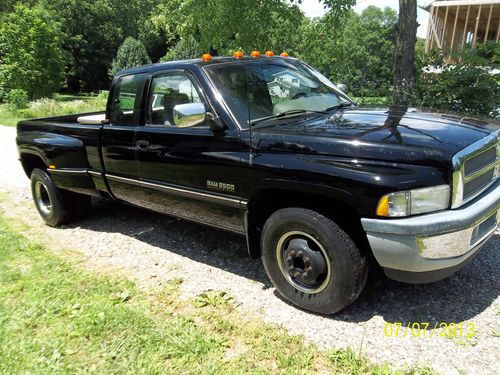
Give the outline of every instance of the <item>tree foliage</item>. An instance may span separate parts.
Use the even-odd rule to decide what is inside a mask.
[[[148,55],[145,47],[142,42],[131,37],[128,37],[119,48],[116,56],[112,63],[109,73],[111,77],[115,75],[120,70],[151,63],[151,60]]]
[[[390,103],[394,92],[393,85],[394,56],[397,28],[397,12],[390,8],[367,7],[360,15],[352,11],[356,0],[316,0],[328,10],[324,16],[314,19],[307,18],[298,7],[302,0],[100,0],[0,0],[0,101],[13,89],[20,89],[31,97],[50,96],[53,91],[95,91],[109,88],[110,80],[109,74],[126,67],[152,62],[199,57],[202,53],[209,52],[215,55],[228,55],[237,50],[243,50],[247,54],[252,50],[286,51],[315,67],[335,82],[347,84],[353,96],[360,97],[364,103]],[[416,41],[417,87],[413,104],[442,107],[477,114],[498,116],[498,78],[490,74],[491,68],[499,66],[499,45],[478,44],[477,49],[467,49],[455,60],[460,62],[459,69],[450,69],[444,55],[430,57],[423,54],[423,41]],[[434,64],[444,74],[422,72],[421,67]],[[20,90],[8,96],[14,101],[21,97]],[[401,0],[402,3],[414,3],[414,0]]]
[[[29,8],[23,5],[17,5],[13,12],[7,13],[2,16],[0,21],[0,97],[5,96],[13,89],[23,89],[32,99],[51,95],[60,88],[64,66],[64,56],[60,46],[60,32],[59,25],[49,18],[40,7]]]
[[[397,13],[391,8],[381,9],[370,5],[359,15],[351,11],[346,17],[343,24],[337,25],[336,35],[329,31],[333,29],[332,19],[328,17],[306,23],[301,33],[303,37],[301,47],[300,57],[320,70],[336,83],[346,83],[354,96],[389,96],[392,84],[392,74],[395,26],[397,19]]]
[[[191,42],[193,37],[201,51],[217,54],[223,54],[238,48],[248,52],[254,49],[264,50],[274,48],[278,50],[283,49],[292,45],[290,38],[295,34],[304,17],[297,6],[280,0],[270,0],[260,1],[257,7],[254,0],[221,0],[217,1],[205,0],[175,0],[167,2],[156,10],[161,14],[156,17],[157,23],[164,25],[168,32],[173,32],[179,37],[184,46]]]

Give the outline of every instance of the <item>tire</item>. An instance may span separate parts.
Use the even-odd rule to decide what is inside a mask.
[[[47,173],[41,169],[33,169],[31,176],[31,187],[34,203],[40,215],[47,225],[55,227],[69,222],[77,218],[80,218],[87,214],[90,208],[91,199],[90,196],[83,195],[61,190],[55,185],[53,181]]]
[[[277,211],[270,216],[264,226],[261,238],[262,260],[268,276],[278,291],[286,300],[299,307],[312,312],[323,314],[332,314],[345,308],[357,298],[364,287],[368,273],[367,260],[361,253],[352,240],[338,225],[328,218],[311,210],[299,208],[286,208]]]

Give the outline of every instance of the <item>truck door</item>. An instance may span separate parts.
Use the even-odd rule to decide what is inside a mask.
[[[139,204],[143,201],[140,199],[141,191],[138,182],[138,171],[136,157],[136,130],[144,120],[143,91],[148,74],[126,75],[117,79],[110,94],[111,98],[108,109],[109,123],[103,127],[101,139],[104,169],[111,192],[118,199],[134,204]]]
[[[230,129],[220,134],[216,134],[210,130],[207,119],[195,124],[176,124],[174,117],[175,110],[181,108],[199,108],[203,111],[215,113],[194,76],[186,70],[171,70],[153,74],[150,86],[146,108],[146,121],[144,126],[138,128],[136,135],[137,156],[140,179],[144,194],[143,206],[168,214],[243,233],[243,224],[240,197],[239,170],[241,151],[238,130]]]

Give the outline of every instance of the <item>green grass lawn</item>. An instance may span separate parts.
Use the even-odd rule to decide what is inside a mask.
[[[1,106],[0,104],[0,125],[14,126],[18,123],[17,122],[26,119],[23,117],[21,117],[21,115],[16,113],[12,113],[12,112],[8,110],[6,105],[2,104]]]
[[[18,121],[30,118],[46,117],[89,112],[104,111],[106,106],[107,94],[104,93],[99,95],[79,94],[77,95],[57,94],[51,99],[46,98],[30,102],[28,108],[17,110],[12,110],[5,104],[0,104],[0,125],[15,126]]]
[[[223,292],[211,291],[200,295],[191,301],[178,298],[181,279],[172,280],[162,290],[148,291],[139,289],[134,283],[123,278],[86,271],[77,265],[78,255],[67,253],[64,257],[55,255],[39,244],[28,241],[21,233],[27,228],[0,217],[0,373],[160,373],[311,373],[392,374],[388,366],[373,366],[350,350],[319,351],[315,346],[304,343],[301,337],[288,335],[284,330],[265,324],[256,318],[244,317],[235,309],[232,298]],[[406,373],[428,373],[428,370],[410,370]]]

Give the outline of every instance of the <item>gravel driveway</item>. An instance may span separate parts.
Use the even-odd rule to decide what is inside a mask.
[[[31,203],[29,183],[16,159],[15,129],[0,126],[0,191],[7,192],[16,199],[4,199],[0,204],[3,211],[27,222],[56,248],[64,247],[82,253],[86,258],[84,266],[104,270],[120,269],[143,285],[156,286],[174,277],[183,277],[182,292],[186,298],[208,289],[227,290],[240,305],[240,309],[257,313],[267,321],[280,325],[295,334],[301,334],[322,348],[351,347],[375,362],[387,362],[399,367],[412,366],[429,366],[442,373],[494,374],[500,371],[500,302],[498,297],[500,288],[500,236],[498,232],[476,258],[460,272],[445,280],[429,285],[407,285],[389,280],[379,273],[371,274],[365,290],[357,301],[346,310],[334,316],[328,317],[311,314],[294,308],[279,298],[266,276],[259,260],[252,260],[247,256],[244,238],[232,234],[111,202],[96,202],[89,218],[68,227],[56,229],[44,226]],[[431,322],[473,322],[477,333],[474,339],[451,339],[443,337],[386,337],[383,332],[386,322]]]

